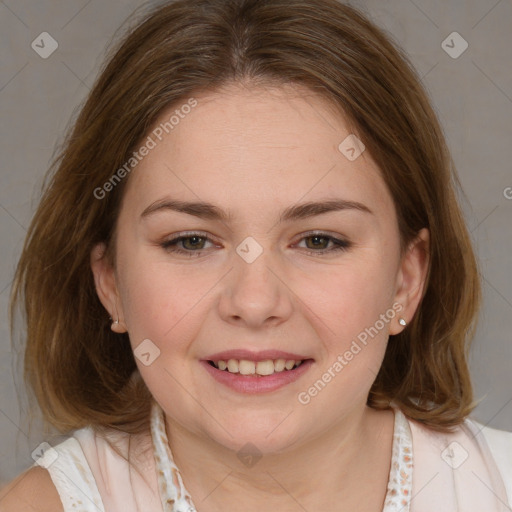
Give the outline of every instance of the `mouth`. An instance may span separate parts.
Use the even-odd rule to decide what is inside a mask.
[[[275,374],[292,372],[306,362],[311,361],[313,359],[296,360],[279,358],[281,359],[269,359],[261,361],[242,360],[234,359],[213,361],[208,359],[207,363],[218,370],[239,376],[256,377],[267,377]]]
[[[200,361],[204,368],[213,379],[222,385],[238,393],[251,394],[267,393],[278,390],[298,380],[307,373],[314,363],[314,359],[262,359],[258,360],[226,358],[227,359],[209,359]]]
[[[201,364],[212,379],[238,393],[255,394],[271,392],[286,387],[306,375],[314,364],[315,360],[304,353],[270,349],[255,351],[240,348],[223,351],[211,354],[200,360]]]

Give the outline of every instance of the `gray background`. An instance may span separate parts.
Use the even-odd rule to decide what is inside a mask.
[[[495,428],[512,431],[512,345],[511,341],[512,293],[511,251],[512,245],[512,171],[512,2],[508,0],[359,0],[350,3],[363,8],[403,46],[421,75],[441,120],[458,169],[467,199],[463,206],[480,262],[484,291],[484,302],[478,331],[471,351],[471,366],[477,397],[484,398],[472,417]],[[44,431],[37,420],[29,431],[26,399],[20,376],[21,358],[12,349],[7,320],[8,295],[13,272],[29,222],[36,206],[41,184],[56,144],[61,141],[65,130],[94,81],[108,44],[119,27],[142,2],[135,0],[110,1],[90,0],[0,0],[0,110],[1,114],[0,259],[0,486],[33,463],[30,454],[44,439],[53,444],[59,439]],[[58,43],[58,49],[47,59],[41,58],[30,46],[41,32],[48,32]],[[440,45],[454,31],[460,33],[470,47],[455,60]]]

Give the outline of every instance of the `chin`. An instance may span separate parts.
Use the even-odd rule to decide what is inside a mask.
[[[291,417],[283,421],[286,415],[282,415],[275,421],[269,421],[268,419],[264,421],[256,421],[253,415],[247,415],[244,417],[233,418],[231,421],[222,423],[222,428],[217,425],[214,427],[216,432],[208,432],[208,436],[226,448],[238,453],[245,450],[253,450],[261,455],[270,454],[275,454],[286,451],[300,439],[300,433],[295,429],[291,429]]]

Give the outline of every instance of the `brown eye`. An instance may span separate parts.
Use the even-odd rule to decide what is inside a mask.
[[[208,237],[198,233],[192,233],[190,234],[178,236],[172,239],[163,241],[159,244],[166,252],[179,254],[189,256],[200,256],[205,249],[206,251],[205,245],[207,242],[214,243]]]
[[[312,236],[306,237],[305,240],[308,240],[312,242],[310,246],[307,247],[309,248],[325,249],[328,246],[330,239],[329,237],[315,235]]]
[[[206,239],[203,237],[196,236],[193,236],[189,237],[183,237],[178,241],[182,243],[184,248],[193,250],[196,249],[203,249],[204,247],[204,243]]]
[[[353,245],[349,241],[333,237],[325,233],[309,233],[300,240],[305,242],[306,247],[306,252],[310,254],[320,255],[334,252],[347,250]]]

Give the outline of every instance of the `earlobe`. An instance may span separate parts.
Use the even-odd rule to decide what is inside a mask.
[[[92,249],[90,261],[91,268],[94,278],[96,291],[99,298],[109,315],[113,321],[111,327],[114,332],[119,333],[126,332],[126,328],[122,319],[122,312],[119,305],[119,294],[116,282],[114,269],[105,256],[106,247],[104,243],[99,243]]]
[[[406,325],[410,322],[415,313],[423,295],[425,287],[429,264],[429,248],[430,240],[428,228],[422,228],[416,237],[410,244],[400,263],[400,268],[397,277],[397,289],[395,297],[395,301],[401,304],[403,308],[396,319],[396,323],[390,331],[390,334],[396,334],[402,331]]]

